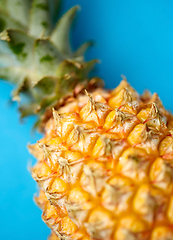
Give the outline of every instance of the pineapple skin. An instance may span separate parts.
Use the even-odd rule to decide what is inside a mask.
[[[52,232],[48,239],[49,240],[59,240],[59,239],[55,233],[53,232]]]
[[[76,98],[72,98],[58,111],[53,110],[53,117],[49,119],[45,127],[45,135],[37,144],[29,146],[30,152],[37,158],[38,162],[32,169],[32,176],[37,182],[40,188],[40,194],[35,200],[43,211],[42,217],[44,222],[52,229],[53,233],[49,239],[80,240],[168,240],[173,240],[173,180],[173,116],[165,110],[157,94],[151,95],[147,92],[140,96],[128,83],[124,78],[116,89],[109,91],[97,88],[92,94],[80,95]]]

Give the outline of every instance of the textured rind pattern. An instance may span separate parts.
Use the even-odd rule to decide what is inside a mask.
[[[140,96],[124,79],[117,88],[112,91],[97,89],[94,93],[79,96],[57,111],[53,110],[53,117],[48,122],[45,128],[45,137],[36,144],[29,147],[32,154],[36,156],[38,163],[32,168],[32,176],[38,183],[41,190],[40,194],[36,201],[43,210],[42,218],[60,239],[67,239],[89,240],[93,239],[102,240],[173,240],[173,234],[173,167],[173,116],[165,110],[157,94],[150,96],[147,92]]]

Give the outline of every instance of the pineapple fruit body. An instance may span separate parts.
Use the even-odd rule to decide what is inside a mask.
[[[117,88],[111,91],[97,89],[91,93],[80,94],[57,111],[53,109],[53,117],[50,118],[45,126],[45,135],[37,144],[29,146],[30,152],[37,158],[38,162],[32,169],[32,176],[37,181],[40,188],[40,194],[35,200],[43,211],[42,217],[45,222],[54,232],[49,239],[81,240],[173,240],[173,234],[173,183],[172,179],[173,175],[173,130],[173,119],[171,114],[165,110],[157,94],[150,96],[147,92],[140,96],[124,79]]]

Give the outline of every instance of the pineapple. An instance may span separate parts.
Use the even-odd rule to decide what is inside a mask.
[[[101,89],[96,89],[92,93],[80,94],[71,102],[61,107],[57,110],[53,109],[53,115],[45,125],[45,136],[36,144],[29,146],[29,150],[38,160],[37,164],[32,168],[32,177],[37,181],[40,188],[40,194],[35,200],[43,211],[42,217],[44,221],[60,239],[74,239],[125,240],[129,239],[140,240],[161,240],[173,239],[173,200],[172,195],[173,191],[172,146],[173,139],[172,124],[172,115],[166,111],[157,95],[149,96],[145,93],[141,96],[123,79],[119,86],[115,90],[108,91]]]
[[[29,150],[36,158],[37,162],[31,169],[32,176],[38,184],[40,190],[35,200],[43,212],[42,219],[50,228],[52,232],[49,240],[173,240],[173,154],[173,116],[164,107],[157,94],[150,95],[147,91],[141,96],[132,88],[124,77],[119,86],[113,90],[107,90],[97,85],[101,81],[96,77],[91,79],[88,75],[95,61],[86,63],[82,56],[87,44],[83,45],[76,53],[69,52],[69,42],[67,42],[69,26],[76,10],[75,7],[62,17],[52,35],[49,28],[43,29],[39,25],[36,31],[30,27],[26,34],[16,20],[17,27],[10,24],[10,19],[4,18],[8,26],[15,28],[2,31],[1,36],[6,50],[3,54],[11,59],[14,67],[3,66],[0,71],[0,76],[16,82],[18,87],[14,93],[14,99],[19,100],[22,93],[26,92],[30,99],[28,104],[19,107],[23,117],[32,114],[37,114],[39,119],[36,126],[43,131],[44,135],[37,143],[28,146]],[[40,18],[47,15],[50,11],[39,12],[35,7],[37,3],[48,4],[48,1],[35,0],[32,5],[31,18],[35,22],[35,14],[39,14]],[[59,39],[59,33],[63,33],[64,38]],[[24,68],[29,70],[24,73]],[[27,9],[24,3],[23,9]],[[24,47],[20,47],[23,42]]]

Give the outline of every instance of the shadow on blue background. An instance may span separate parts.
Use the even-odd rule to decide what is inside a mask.
[[[124,74],[132,85],[141,93],[144,89],[148,88],[153,92],[158,92],[166,108],[173,110],[172,102],[173,74],[173,2],[167,0],[163,1],[159,0],[120,0],[69,0],[64,0],[63,10],[67,10],[70,7],[76,4],[81,5],[82,9],[79,15],[72,40],[76,49],[83,42],[87,40],[95,40],[96,46],[88,52],[87,59],[98,58],[103,62],[97,67],[99,76],[104,79],[108,88],[116,87],[121,79],[119,75]],[[27,169],[27,164],[30,159],[34,161],[27,151],[26,146],[27,142],[36,142],[40,134],[32,135],[30,130],[34,119],[30,118],[20,125],[19,116],[16,109],[16,104],[10,107],[8,106],[9,94],[13,87],[0,82],[0,168],[0,210],[1,214],[0,223],[0,238],[6,240],[45,240],[50,231],[41,220],[41,212],[35,205],[33,201],[33,194],[37,191],[36,184],[32,179]]]

